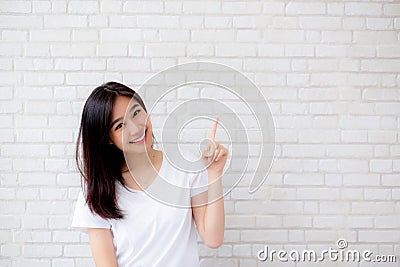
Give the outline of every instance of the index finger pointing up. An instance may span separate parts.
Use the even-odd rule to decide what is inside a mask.
[[[216,118],[210,132],[210,140],[214,141],[214,140],[216,133],[218,122],[218,118]]]

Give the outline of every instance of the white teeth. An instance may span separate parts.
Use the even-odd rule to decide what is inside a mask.
[[[137,139],[130,141],[131,143],[135,143],[143,140],[145,136],[145,132],[139,139]]]

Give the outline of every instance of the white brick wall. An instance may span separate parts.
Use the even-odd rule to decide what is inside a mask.
[[[270,175],[256,196],[249,196],[244,185],[233,190],[226,198],[226,229],[224,245],[215,251],[199,243],[201,266],[266,266],[257,260],[257,251],[267,245],[288,250],[311,248],[326,249],[334,246],[339,237],[347,239],[352,248],[369,249],[375,253],[395,254],[400,261],[400,53],[400,4],[390,0],[370,2],[361,0],[347,1],[186,1],[95,1],[1,0],[0,8],[0,266],[47,267],[94,266],[86,236],[69,228],[80,184],[73,159],[74,147],[82,105],[91,90],[104,81],[115,80],[137,87],[155,73],[176,63],[206,60],[223,63],[240,70],[254,81],[265,94],[270,104],[276,125],[276,156]],[[285,263],[284,266],[309,266],[304,263]],[[178,92],[177,96],[187,100],[191,95]],[[172,108],[171,102],[161,107],[165,110]],[[351,266],[373,266],[362,263]],[[195,91],[196,95],[209,93]]]

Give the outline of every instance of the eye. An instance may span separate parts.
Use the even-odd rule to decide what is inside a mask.
[[[115,128],[115,130],[117,130],[122,127],[123,123],[118,124]]]
[[[133,113],[133,117],[135,117],[140,111],[141,110],[137,110]]]

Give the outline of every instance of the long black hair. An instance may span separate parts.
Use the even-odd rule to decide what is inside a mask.
[[[126,96],[135,99],[147,113],[146,108],[140,96],[132,89],[122,84],[115,82],[107,82],[94,89],[86,101],[83,109],[79,131],[76,146],[76,153],[75,157],[78,169],[83,178],[82,180],[85,186],[85,199],[91,211],[106,219],[122,219],[124,216],[123,211],[118,207],[116,192],[116,181],[124,185],[121,168],[125,161],[123,152],[113,144],[110,144],[109,132],[112,118],[111,117],[115,98],[118,96]],[[153,134],[153,141],[155,139]]]

